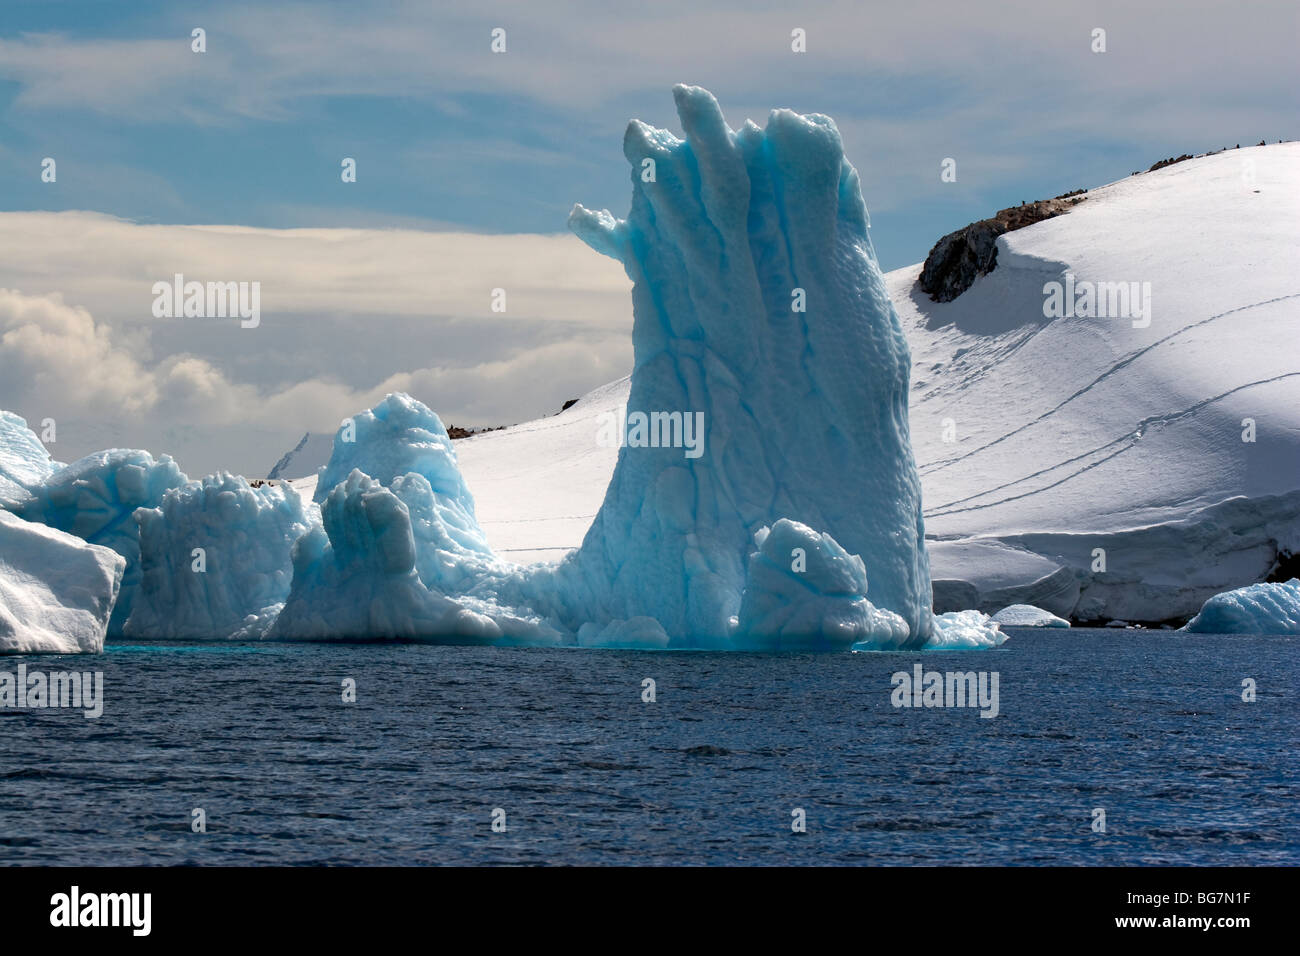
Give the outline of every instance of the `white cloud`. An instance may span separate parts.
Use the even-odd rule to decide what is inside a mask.
[[[389,229],[275,229],[214,225],[146,225],[88,212],[0,212],[0,283],[33,292],[62,291],[73,302],[90,305],[99,318],[149,320],[153,283],[180,273],[199,281],[261,281],[263,316],[277,312],[347,312],[369,315],[490,315],[492,289],[507,289],[507,315],[534,320],[561,320],[608,327],[625,326],[630,284],[617,263],[596,255],[570,235],[498,235]]]
[[[152,411],[159,399],[155,381],[140,375],[140,365],[131,353],[114,345],[110,330],[97,324],[87,310],[66,305],[59,294],[34,297],[0,287],[0,380],[10,400],[49,395],[44,407],[53,410],[104,408],[131,415]]]
[[[267,230],[242,227],[140,225],[93,213],[0,213],[0,405],[36,420],[51,417],[79,422],[77,455],[94,450],[97,421],[106,436],[125,420],[135,423],[131,435],[161,434],[176,425],[199,430],[185,448],[183,466],[206,471],[221,465],[255,473],[305,430],[333,430],[340,419],[373,404],[391,390],[407,391],[425,401],[449,422],[468,424],[512,423],[556,410],[561,401],[626,373],[630,366],[630,284],[620,267],[567,236],[499,236],[394,230],[330,229]],[[154,319],[152,285],[177,273],[198,281],[260,281],[262,289],[262,325],[243,330],[236,319]],[[280,361],[273,375],[243,376],[248,351],[295,346],[275,325],[292,317],[294,334],[310,336],[316,315],[329,313],[329,347],[340,360],[383,370],[371,380],[346,382],[308,362]],[[439,349],[437,317],[493,323],[466,351]],[[258,437],[238,461],[213,460],[205,446],[232,447],[241,431]],[[508,309],[503,317],[490,311],[491,290],[505,288]],[[223,323],[229,327],[216,334],[200,323]],[[427,337],[417,334],[423,317],[430,319]],[[400,343],[389,332],[389,326],[405,331]],[[537,329],[555,330],[538,341]]]
[[[1019,0],[995,6],[926,0],[884,6],[837,0],[802,3],[676,0],[618,6],[599,0],[499,3],[483,9],[415,0],[383,4],[382,14],[365,4],[232,3],[204,11],[208,53],[189,53],[189,21],[173,15],[135,21],[139,35],[110,39],[47,34],[0,38],[0,77],[16,84],[13,121],[34,128],[51,109],[91,110],[126,124],[190,122],[235,125],[248,118],[312,122],[314,102],[333,96],[396,98],[419,103],[431,122],[410,129],[410,146],[389,159],[404,175],[459,175],[458,195],[478,198],[496,188],[474,166],[508,162],[510,170],[579,168],[589,158],[573,143],[606,142],[632,113],[658,125],[673,125],[668,87],[679,80],[706,85],[718,95],[734,128],[747,117],[762,123],[773,105],[833,114],[863,178],[870,209],[885,213],[931,197],[940,158],[958,157],[964,189],[999,193],[1026,174],[1103,144],[1149,162],[1167,151],[1199,151],[1246,138],[1294,136],[1295,91],[1277,82],[1277,64],[1289,62],[1300,16],[1294,0],[1162,0],[1136,5],[1124,0],[1100,0],[1086,8]],[[67,180],[82,206],[110,194],[117,210],[141,208],[123,203],[123,189],[150,190],[157,218],[183,218],[175,187],[97,166],[98,161]],[[506,97],[508,122],[464,122],[491,96]],[[277,222],[358,222],[356,211],[339,210],[337,219],[279,209]],[[500,24],[508,30],[509,53],[489,53],[489,30]],[[795,25],[808,30],[808,53],[791,54],[788,35]],[[1091,53],[1091,30],[1107,30],[1107,53]]]
[[[765,104],[817,109],[811,98],[828,101],[843,115],[856,99],[869,112],[888,77],[923,77],[987,103],[1032,110],[1039,116],[1064,118],[1091,98],[1126,104],[1106,119],[1113,127],[1128,128],[1170,115],[1227,110],[1276,87],[1276,64],[1290,56],[1297,13],[1291,0],[1243,0],[1228,7],[1214,0],[1161,0],[1140,5],[1104,0],[1084,10],[1027,0],[1010,0],[997,6],[924,0],[902,5],[866,5],[854,0],[822,0],[803,4],[661,0],[653,4],[611,5],[603,0],[497,4],[487,11],[414,1],[384,5],[382,17],[365,4],[228,4],[204,12],[208,53],[189,52],[189,24],[171,16],[150,26],[147,37],[109,39],[47,34],[0,39],[0,76],[19,83],[18,108],[82,107],[127,120],[156,122],[171,116],[213,122],[289,115],[299,99],[335,95],[424,97],[454,112],[461,93],[516,95],[577,112],[683,80],[710,86],[730,100],[759,91]],[[967,105],[952,101],[936,116],[917,117],[918,124],[959,120]],[[488,30],[500,24],[508,30],[509,52],[491,55]],[[790,30],[798,25],[808,32],[808,53],[790,53]],[[1095,26],[1107,29],[1108,53],[1090,53],[1090,33]],[[786,102],[766,102],[775,87]]]

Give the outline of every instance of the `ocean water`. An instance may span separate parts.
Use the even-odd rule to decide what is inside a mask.
[[[91,721],[75,710],[0,711],[0,862],[11,864],[1253,864],[1300,863],[1296,638],[1188,635],[1146,631],[1010,629],[1011,641],[996,651],[816,655],[673,653],[379,645],[117,645],[100,657],[0,657],[0,669],[101,669],[106,701],[103,716]],[[892,675],[921,662],[926,670],[998,672],[1000,716],[985,720],[976,709],[903,709],[891,705]],[[193,809],[204,809],[207,833],[191,832]],[[342,702],[342,681],[356,680],[357,702]],[[1094,807],[1106,811],[1106,832],[1093,832]],[[791,832],[795,808],[804,810],[806,833]],[[1241,700],[1246,677],[1256,682],[1256,702]],[[655,680],[655,702],[642,701],[644,678]],[[505,832],[492,831],[496,808],[504,811]]]

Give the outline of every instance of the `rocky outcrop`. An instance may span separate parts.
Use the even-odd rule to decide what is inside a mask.
[[[1177,157],[1170,157],[1156,162],[1149,168],[1148,172],[1152,172],[1174,164],[1195,158],[1190,154],[1183,154]]]
[[[971,286],[977,277],[987,274],[996,267],[997,255],[996,240],[1000,235],[1065,213],[1084,199],[1084,190],[1077,190],[1049,200],[1042,200],[1000,210],[995,217],[976,222],[943,237],[932,248],[925,261],[919,280],[920,285],[935,302],[950,302]]]

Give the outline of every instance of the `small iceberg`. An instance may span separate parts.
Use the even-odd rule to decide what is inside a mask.
[[[1067,628],[1071,626],[1069,622],[1043,609],[1027,604],[1013,604],[999,611],[992,616],[992,620],[1003,626],[1014,627],[1044,627]]]
[[[1217,594],[1205,602],[1200,612],[1180,630],[1191,633],[1300,635],[1300,579],[1294,578],[1284,583],[1260,583]]]

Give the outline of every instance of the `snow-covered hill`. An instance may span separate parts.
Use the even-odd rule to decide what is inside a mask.
[[[482,526],[496,552],[519,563],[558,559],[566,551],[579,545],[600,506],[618,457],[618,448],[596,442],[602,417],[626,406],[630,379],[624,378],[593,390],[561,414],[457,441],[455,447]]]
[[[1265,578],[1280,551],[1300,550],[1300,143],[1225,151],[1096,188],[1072,213],[1000,237],[997,268],[952,303],[934,303],[915,285],[919,264],[885,276],[913,352],[911,432],[922,480],[937,610],[1030,603],[1065,616],[1153,621],[1191,616],[1212,593]],[[618,451],[597,444],[601,416],[626,404],[627,379],[596,389],[562,414],[456,442],[460,463],[492,547],[516,561],[553,560],[580,543],[603,497]],[[1069,280],[1075,283],[1149,283],[1149,313],[1114,317],[1044,317],[1044,283]]]

